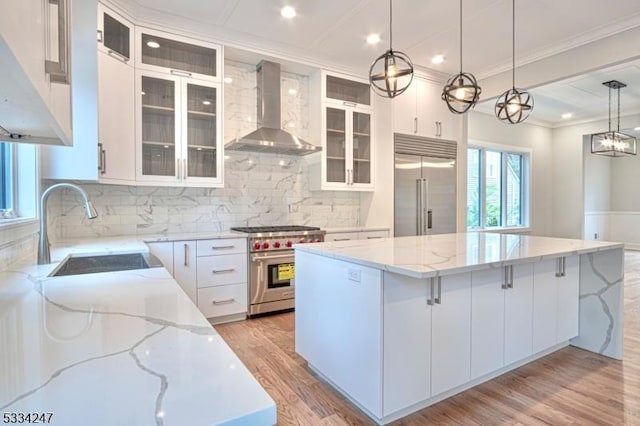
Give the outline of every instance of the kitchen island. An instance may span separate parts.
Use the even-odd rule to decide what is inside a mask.
[[[276,408],[274,402],[164,268],[53,277],[48,277],[56,263],[48,265],[24,265],[0,273],[0,412],[11,417],[11,413],[45,413],[51,424],[72,425],[271,425],[276,424]],[[74,245],[70,244],[52,250],[54,259],[61,259],[68,253],[120,253],[130,251],[146,251],[146,246],[136,239],[114,238]]]
[[[622,359],[623,272],[624,253],[622,244],[602,242],[488,233],[459,233],[439,235],[336,242],[296,246],[296,350],[315,371],[380,424],[390,422],[571,344],[610,357]]]

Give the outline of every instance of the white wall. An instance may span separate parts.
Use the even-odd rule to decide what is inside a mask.
[[[552,222],[552,235],[559,237],[572,238],[583,238],[583,219],[585,207],[583,192],[583,178],[584,174],[583,155],[584,148],[583,141],[583,136],[589,134],[605,131],[609,128],[607,119],[553,129],[552,134],[552,174],[553,179]],[[628,116],[621,117],[621,128],[630,128],[640,125],[640,115],[636,114]]]
[[[527,123],[512,125],[500,122],[495,116],[472,111],[468,117],[468,140],[473,141],[480,141],[498,144],[531,149],[531,161],[532,169],[531,173],[530,226],[532,235],[541,235],[546,236],[553,235],[552,220],[552,193],[554,186],[550,169],[552,162],[552,133],[551,129]],[[458,180],[458,192],[466,194],[466,180]],[[466,163],[458,166],[466,168]]]

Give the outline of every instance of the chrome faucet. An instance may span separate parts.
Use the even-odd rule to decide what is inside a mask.
[[[61,183],[53,185],[43,192],[40,203],[40,229],[39,236],[38,257],[37,261],[39,265],[51,263],[50,254],[50,246],[47,231],[47,204],[50,194],[57,189],[64,188],[74,189],[76,191],[82,196],[83,200],[85,213],[88,219],[93,219],[98,216],[97,212],[91,201],[89,201],[88,196],[83,189],[76,185],[68,183]]]

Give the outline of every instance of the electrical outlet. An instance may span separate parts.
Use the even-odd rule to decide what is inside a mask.
[[[355,282],[361,282],[361,274],[360,270],[350,269],[348,271],[348,279]]]
[[[598,233],[594,233],[594,238],[596,241],[599,237]]]

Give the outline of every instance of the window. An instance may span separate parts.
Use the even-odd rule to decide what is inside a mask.
[[[527,226],[528,184],[528,172],[529,152],[514,152],[486,147],[474,147],[468,149],[467,162],[467,227],[480,229],[506,227],[518,227]]]
[[[13,209],[13,187],[14,189],[13,180],[13,158],[11,145],[7,143],[0,143],[0,218],[1,218]]]

